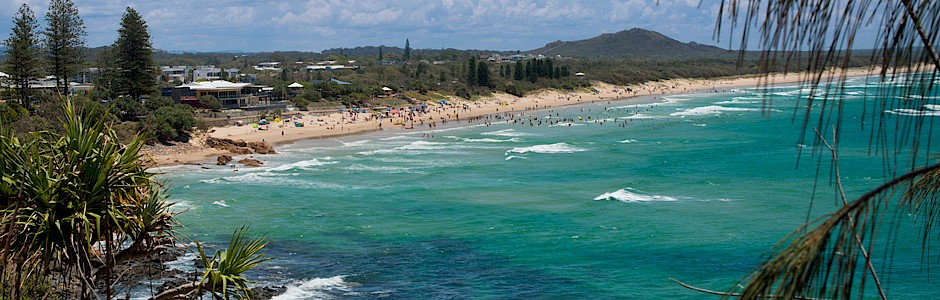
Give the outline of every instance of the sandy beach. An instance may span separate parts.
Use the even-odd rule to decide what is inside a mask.
[[[415,130],[427,130],[441,124],[473,120],[486,115],[544,109],[602,101],[621,101],[639,98],[643,96],[717,92],[739,88],[807,81],[807,73],[791,73],[786,75],[757,76],[713,79],[678,79],[634,85],[620,86],[597,82],[593,87],[579,91],[567,91],[547,90],[521,97],[500,93],[470,101],[455,97],[446,100],[447,104],[428,103],[426,112],[413,114],[403,111],[392,110],[387,113],[359,113],[347,111],[324,114],[314,114],[303,112],[293,112],[279,120],[270,120],[271,124],[263,126],[251,124],[210,128],[205,134],[198,134],[188,143],[183,145],[150,147],[145,150],[156,166],[212,163],[215,157],[225,154],[232,155],[226,151],[205,147],[205,137],[223,138],[250,142],[264,141],[277,146],[301,140],[323,138],[394,129]],[[845,70],[846,77],[864,76],[877,74],[878,70],[860,68]],[[304,124],[299,128],[294,124]]]

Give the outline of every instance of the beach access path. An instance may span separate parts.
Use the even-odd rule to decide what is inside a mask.
[[[148,147],[145,152],[155,166],[166,166],[211,163],[218,155],[232,155],[226,151],[207,147],[204,142],[207,137],[241,140],[249,142],[264,141],[276,146],[303,140],[341,136],[399,128],[418,130],[432,129],[433,124],[460,122],[488,115],[544,109],[602,101],[623,101],[653,95],[661,96],[694,93],[721,92],[731,89],[790,83],[805,82],[810,78],[807,73],[791,73],[766,76],[745,76],[733,78],[703,79],[676,79],[625,86],[597,83],[591,88],[573,91],[546,90],[521,97],[500,93],[470,101],[461,98],[453,97],[447,100],[447,105],[428,104],[430,112],[411,119],[397,115],[387,118],[371,118],[366,115],[339,111],[326,114],[315,114],[303,112],[291,112],[290,115],[302,114],[301,118],[295,120],[303,123],[303,127],[297,127],[289,121],[267,125],[267,131],[251,124],[209,128],[205,134],[197,134],[190,142],[174,146]],[[855,68],[845,70],[845,77],[867,76],[879,73],[881,69]],[[834,76],[841,76],[841,70],[830,72]]]

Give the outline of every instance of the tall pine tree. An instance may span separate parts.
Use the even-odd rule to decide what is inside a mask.
[[[523,80],[525,77],[525,72],[523,63],[520,61],[516,61],[515,67],[514,70],[514,74],[513,79],[519,81],[519,80]]]
[[[156,85],[155,79],[156,71],[153,60],[153,51],[147,25],[138,12],[131,7],[127,7],[121,22],[121,26],[118,30],[119,36],[114,45],[117,55],[117,60],[119,71],[119,93],[130,96],[133,100],[139,100],[141,96],[149,94],[155,91]]]
[[[44,31],[45,39],[45,46],[48,62],[51,68],[51,73],[55,76],[57,88],[63,95],[67,95],[69,78],[78,71],[81,66],[83,59],[82,49],[85,44],[84,38],[86,34],[84,23],[80,16],[76,5],[70,0],[51,0],[49,9],[46,14],[47,27]]]
[[[15,87],[17,96],[24,107],[29,107],[29,81],[39,76],[39,61],[40,51],[38,45],[39,37],[37,36],[38,24],[35,15],[26,3],[22,4],[14,18],[14,26],[9,37],[3,41],[3,45],[8,48],[5,50],[7,58],[4,66],[4,71],[10,75],[12,83]]]
[[[404,51],[404,60],[407,61],[411,59],[411,50],[410,43],[409,39],[406,39],[406,41]]]
[[[469,86],[473,86],[477,84],[477,72],[476,55],[471,55],[469,60],[468,67],[468,71],[467,78],[468,80],[467,85]]]
[[[480,61],[478,62],[477,71],[477,84],[481,86],[489,86],[489,69],[488,64],[484,61]]]

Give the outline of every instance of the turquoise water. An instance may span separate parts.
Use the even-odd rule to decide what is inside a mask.
[[[668,281],[671,277],[706,288],[726,291],[759,262],[766,251],[809,218],[835,210],[827,160],[813,154],[812,143],[800,144],[800,117],[794,123],[792,109],[804,90],[797,86],[782,86],[770,90],[744,89],[718,94],[677,95],[634,102],[601,102],[545,111],[530,111],[510,122],[494,119],[491,126],[474,123],[433,131],[399,131],[300,142],[278,148],[278,155],[260,157],[265,168],[177,167],[161,177],[170,181],[171,200],[190,211],[180,215],[186,233],[213,247],[224,246],[234,228],[247,223],[271,237],[266,253],[273,258],[248,275],[259,283],[288,285],[288,291],[281,299],[333,298],[338,299],[467,299],[543,298],[562,299],[667,298],[708,298]],[[869,155],[870,127],[846,126],[840,146],[843,179],[850,199],[885,181],[881,157]],[[888,295],[901,298],[940,297],[925,278],[936,270],[921,271],[919,243],[915,239],[891,249],[899,256],[884,275],[892,285]],[[847,83],[845,124],[851,125],[864,120],[865,95],[873,95],[886,86],[858,78]],[[932,119],[938,111],[928,109],[922,112],[892,111],[887,120]],[[772,110],[761,110],[764,95],[775,101]],[[901,221],[899,241],[914,228]],[[810,211],[814,183],[819,185]]]

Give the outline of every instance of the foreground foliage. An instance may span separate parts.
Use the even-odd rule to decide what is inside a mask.
[[[223,298],[228,299],[233,296],[239,299],[252,299],[254,295],[248,285],[249,281],[241,274],[271,258],[264,258],[264,254],[260,252],[267,244],[266,236],[249,235],[250,228],[243,226],[235,230],[227,249],[219,249],[210,257],[206,254],[202,245],[197,242],[197,251],[200,258],[205,267],[205,271],[200,280],[185,284],[173,289],[167,290],[152,298],[156,300],[183,299],[193,298],[201,292],[207,292],[217,299]]]
[[[4,265],[0,280],[7,288],[5,298],[31,298],[37,296],[20,293],[28,287],[52,280],[72,286],[79,285],[79,290],[57,291],[70,294],[69,298],[87,298],[97,293],[96,280],[112,281],[111,267],[133,252],[146,251],[158,245],[154,240],[168,233],[175,221],[160,187],[146,168],[139,152],[143,144],[142,138],[134,138],[129,144],[121,144],[115,132],[108,127],[94,108],[79,113],[69,100],[63,105],[62,133],[44,132],[31,133],[25,141],[5,134],[0,137],[0,252]],[[105,284],[103,293],[110,295],[110,284]],[[127,240],[132,242],[130,247],[120,248]],[[56,292],[48,289],[44,293]]]

